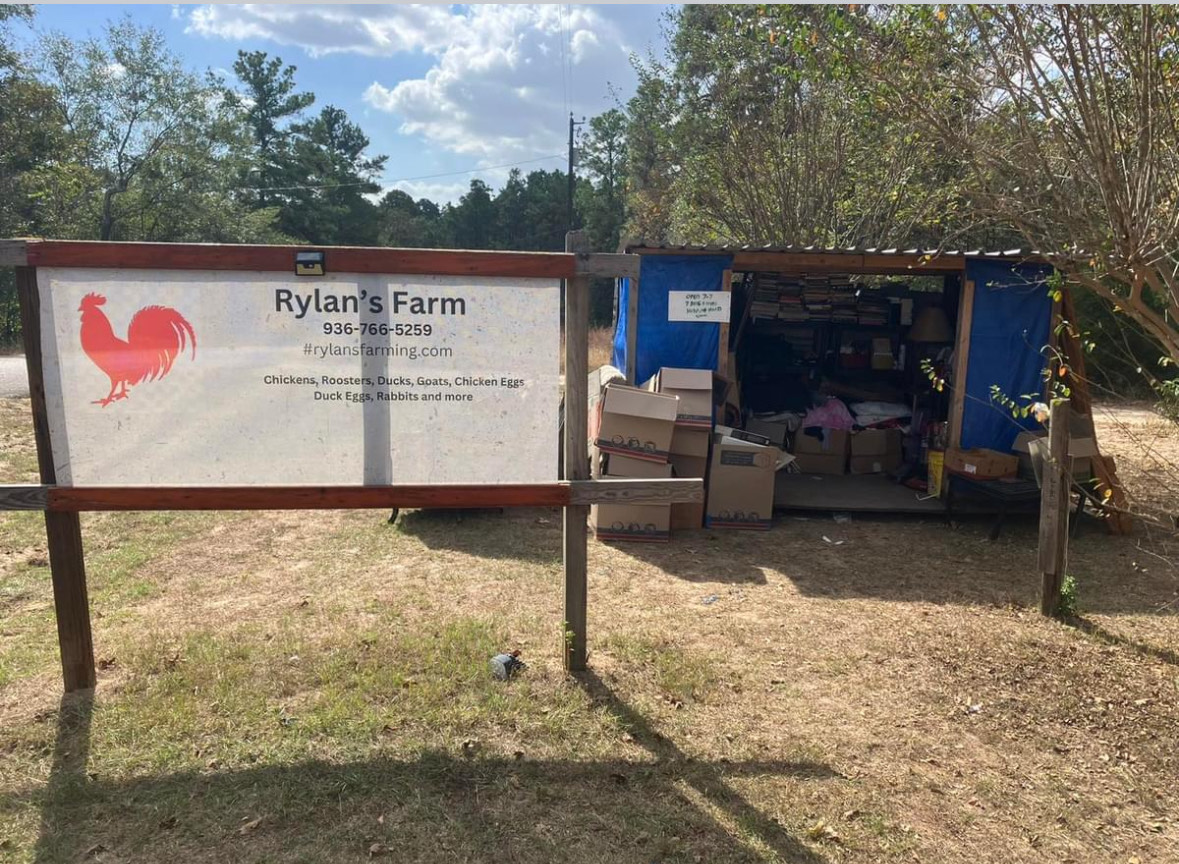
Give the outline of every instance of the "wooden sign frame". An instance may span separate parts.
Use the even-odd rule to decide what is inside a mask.
[[[700,479],[589,479],[588,391],[589,280],[593,277],[638,277],[638,256],[584,252],[580,231],[568,235],[565,253],[376,248],[137,243],[36,240],[0,240],[0,266],[15,266],[41,485],[0,485],[0,510],[44,510],[64,686],[67,692],[95,687],[96,678],[79,512],[89,511],[442,508],[557,506],[563,507],[564,616],[561,651],[567,671],[579,671],[587,666],[587,522],[590,505],[597,503],[699,503],[705,496]],[[87,487],[57,486],[43,380],[37,266],[99,268],[293,272],[297,252],[325,251],[332,272],[563,279],[565,316],[565,385],[563,437],[563,480],[539,484],[339,486]]]

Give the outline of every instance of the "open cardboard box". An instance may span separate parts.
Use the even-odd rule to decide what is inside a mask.
[[[773,505],[774,481],[777,471],[792,462],[792,457],[775,447],[752,443],[718,434],[713,437],[713,453],[709,474],[705,523],[709,528],[728,528],[750,530],[768,530],[771,524]]]
[[[714,373],[710,370],[663,367],[642,386],[646,390],[679,397],[676,425],[690,429],[712,430],[713,414]]]
[[[667,463],[679,401],[677,396],[651,392],[617,384],[610,384],[605,387],[598,405],[593,443],[604,453],[620,455],[654,462]]]

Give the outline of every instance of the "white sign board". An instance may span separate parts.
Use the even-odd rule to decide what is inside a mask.
[[[253,272],[39,268],[44,378],[58,484],[81,486],[144,485],[364,485],[553,482],[558,476],[560,305],[558,280],[337,274],[315,277]]]
[[[731,293],[723,291],[713,292],[699,292],[671,291],[668,295],[668,320],[673,321],[730,323],[730,315]]]

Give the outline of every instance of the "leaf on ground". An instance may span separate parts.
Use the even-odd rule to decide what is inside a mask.
[[[239,834],[244,835],[248,834],[255,830],[262,821],[262,817],[258,817],[243,823],[238,830]]]
[[[812,840],[838,843],[841,842],[841,838],[837,831],[821,820],[807,829],[807,836]]]

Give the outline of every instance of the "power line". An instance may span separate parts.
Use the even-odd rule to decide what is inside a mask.
[[[557,154],[493,166],[485,166],[471,169],[410,177],[397,178],[389,181],[380,181],[387,186],[402,182],[407,182],[490,171],[516,167],[554,159],[562,159],[567,158],[562,154]],[[303,190],[325,190],[370,185],[379,181],[371,180],[346,183],[314,185],[296,185],[280,187],[235,187],[237,191],[268,191],[273,192]]]

